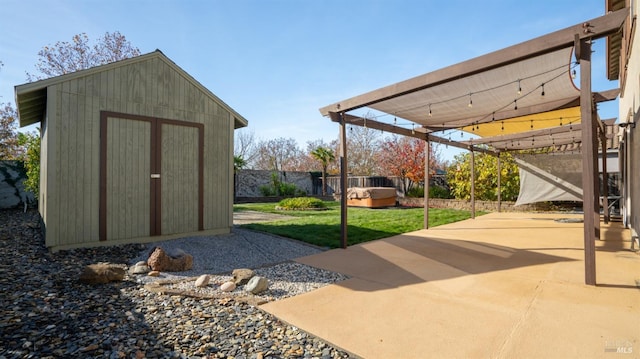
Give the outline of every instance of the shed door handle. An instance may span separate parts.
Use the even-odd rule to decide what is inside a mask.
[[[160,178],[160,174],[151,174],[151,178],[154,179],[158,179]]]

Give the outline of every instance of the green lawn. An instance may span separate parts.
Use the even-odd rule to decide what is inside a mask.
[[[335,201],[324,202],[329,209],[324,211],[280,211],[275,209],[275,203],[260,203],[238,204],[234,205],[234,211],[244,211],[249,210],[290,215],[298,218],[289,220],[247,224],[239,227],[274,234],[302,241],[322,247],[336,248],[340,246],[340,203]],[[376,209],[348,207],[348,244],[351,245],[422,229],[424,216],[422,208],[398,208]],[[447,209],[429,209],[429,223],[431,227],[454,222],[470,218],[470,211]],[[476,212],[478,216],[487,212]]]

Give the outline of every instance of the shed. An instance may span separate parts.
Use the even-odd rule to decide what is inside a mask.
[[[46,246],[53,250],[116,244],[149,242],[185,236],[229,233],[233,223],[233,135],[235,129],[247,126],[249,122],[158,50],[148,54],[15,87],[15,92],[21,127],[40,122],[41,142],[41,161],[39,209],[44,226]]]

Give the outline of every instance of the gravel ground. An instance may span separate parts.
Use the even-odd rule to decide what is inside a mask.
[[[227,279],[232,269],[242,267],[252,268],[270,280],[270,288],[263,296],[262,300],[276,300],[301,293],[346,278],[337,274],[290,262],[292,258],[315,253],[321,249],[269,236],[261,242],[262,235],[237,229],[229,236],[212,237],[205,243],[192,239],[163,242],[155,245],[179,248],[195,256],[193,271],[162,276],[156,280],[173,281],[175,286],[186,285],[198,274],[215,274],[213,284],[204,289],[204,297],[170,294],[160,294],[144,289],[149,279],[142,276],[126,276],[124,281],[101,285],[85,285],[76,281],[85,265],[100,262],[132,264],[150,250],[150,246],[130,245],[73,250],[50,253],[44,246],[35,211],[26,212],[5,210],[0,212],[0,352],[0,358],[237,358],[350,358],[349,354],[331,346],[320,339],[312,336],[233,296],[217,296],[215,283]]]

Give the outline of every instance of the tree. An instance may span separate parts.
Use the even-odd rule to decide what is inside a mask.
[[[474,164],[476,176],[475,183],[475,198],[479,200],[497,200],[497,157],[483,153],[476,153]],[[447,170],[447,180],[451,190],[451,194],[458,199],[470,199],[471,184],[470,169],[471,156],[468,152],[454,157],[454,162]],[[519,174],[518,167],[512,155],[504,152],[501,156],[501,199],[507,201],[516,201],[519,191]]]
[[[10,103],[0,103],[0,160],[17,160],[23,158],[26,149],[20,145],[17,131],[18,115],[16,111]]]
[[[46,46],[38,52],[39,59],[35,66],[39,74],[26,74],[29,82],[44,79],[109,63],[140,55],[139,49],[132,46],[130,42],[126,40],[125,36],[117,31],[113,33],[108,32],[92,46],[90,46],[88,36],[84,33],[73,36],[72,42],[58,42],[52,46]],[[27,168],[27,180],[24,184],[37,196],[39,190],[40,138],[37,134],[27,134],[19,139],[15,132],[7,132],[9,137],[13,136],[12,140],[7,142],[10,147],[12,143],[23,143],[21,155],[26,151],[26,157],[20,158],[25,161]],[[18,123],[18,113],[9,105],[3,105],[0,111],[0,126],[4,126],[4,122],[13,123]],[[4,138],[0,136],[0,157],[4,143]]]
[[[335,156],[332,150],[322,146],[316,148],[310,152],[311,156],[321,162],[322,168],[322,195],[325,196],[327,195],[327,187],[326,178],[327,168],[330,162],[335,160]]]
[[[90,45],[88,35],[85,33],[78,34],[73,36],[71,42],[59,41],[52,45],[45,46],[38,53],[39,58],[35,67],[38,73],[34,74],[27,73],[28,82],[44,79],[69,73],[129,58],[140,55],[140,50],[132,45],[120,32],[117,31],[112,33],[106,32],[104,36],[97,41],[94,45]]]
[[[26,148],[26,154],[23,158],[27,176],[27,178],[24,182],[25,189],[32,192],[35,198],[38,198],[39,190],[40,168],[40,153],[41,137],[36,133],[20,133],[18,136],[20,145]]]
[[[301,159],[304,155],[298,147],[296,140],[292,138],[288,138],[288,139],[280,137],[280,138],[262,141],[257,145],[257,159],[255,167],[257,169],[276,171],[299,171]]]
[[[258,156],[258,142],[255,136],[255,132],[245,129],[240,129],[235,131],[234,132],[234,156],[242,158],[245,162],[245,165],[242,167],[254,168],[256,160]]]
[[[394,136],[382,144],[381,149],[378,154],[378,158],[382,174],[389,176],[397,176],[401,178],[403,185],[403,189],[405,194],[417,183],[424,182],[425,178],[425,157],[426,141],[417,138]],[[437,160],[436,156],[430,156],[430,161],[429,166],[430,172],[430,176],[434,174],[437,164]]]
[[[378,174],[379,170],[378,164],[376,160],[376,155],[380,148],[381,141],[380,139],[381,135],[380,131],[371,129],[366,127],[354,126],[349,126],[349,131],[347,134],[347,167],[350,174],[364,176],[370,176]]]

